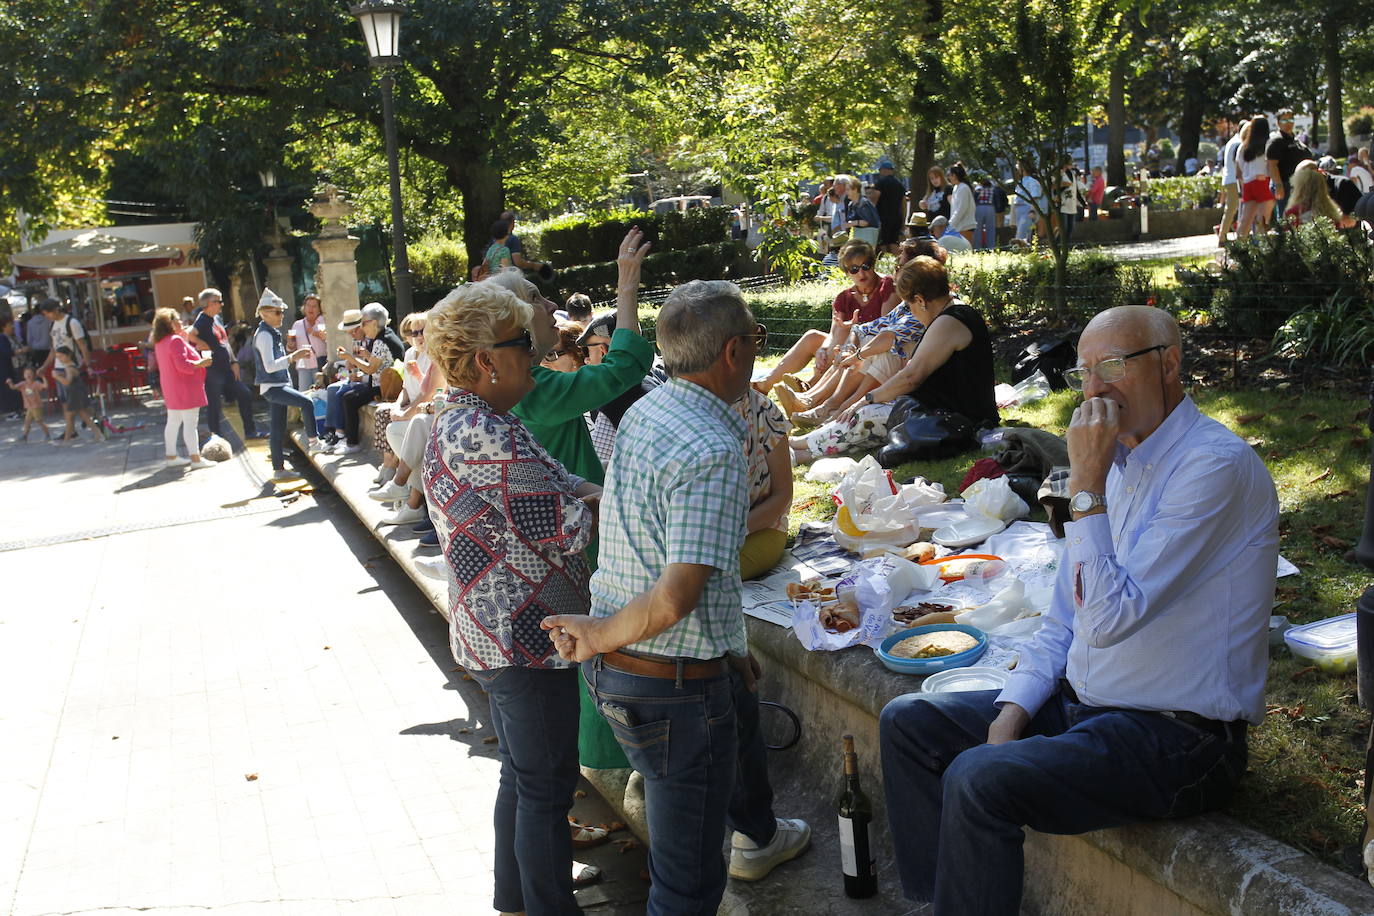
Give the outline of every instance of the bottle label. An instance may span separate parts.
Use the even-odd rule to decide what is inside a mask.
[[[854,827],[852,818],[839,816],[838,823],[843,875],[858,877],[857,861],[855,851]]]

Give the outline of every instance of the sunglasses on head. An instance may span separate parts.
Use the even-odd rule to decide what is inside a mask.
[[[861,272],[870,272],[874,270],[874,262],[871,261],[856,265],[850,265],[845,267],[846,272],[851,275],[855,275]]]

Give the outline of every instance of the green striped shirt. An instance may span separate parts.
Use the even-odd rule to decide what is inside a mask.
[[[748,651],[742,606],[739,555],[745,536],[749,505],[746,466],[743,451],[746,423],[723,400],[692,382],[675,378],[641,398],[626,414],[620,426],[600,508],[600,567],[590,582],[592,616],[608,617],[651,588],[669,564],[680,563],[714,566],[695,611],[652,638],[627,647],[641,652],[706,659]]]

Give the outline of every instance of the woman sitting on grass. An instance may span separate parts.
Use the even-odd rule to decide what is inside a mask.
[[[790,444],[797,464],[849,450],[875,447],[885,442],[893,399],[908,394],[928,410],[942,410],[960,414],[977,425],[996,425],[999,421],[994,395],[993,355],[988,331],[982,316],[951,293],[945,267],[933,258],[920,256],[905,265],[897,277],[897,291],[913,316],[927,327],[910,361],[884,383],[861,395],[852,397],[841,409],[837,419],[803,437],[794,437]]]

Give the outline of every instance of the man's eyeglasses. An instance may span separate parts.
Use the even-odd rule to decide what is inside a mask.
[[[1168,345],[1155,345],[1118,357],[1104,359],[1092,367],[1074,367],[1063,372],[1064,379],[1070,388],[1076,391],[1082,391],[1090,374],[1095,375],[1101,382],[1109,384],[1119,381],[1125,376],[1127,360],[1152,352],[1167,349]]]
[[[754,341],[757,350],[761,351],[765,349],[767,344],[768,334],[766,326],[759,322],[753,332],[739,336],[747,337]]]
[[[875,266],[874,262],[866,262],[858,265],[849,265],[845,267],[846,272],[851,275],[855,275],[861,272],[869,272],[873,271]]]
[[[519,336],[492,344],[491,349],[507,348],[512,347],[523,347],[531,358],[537,354],[529,331],[524,329]]]

